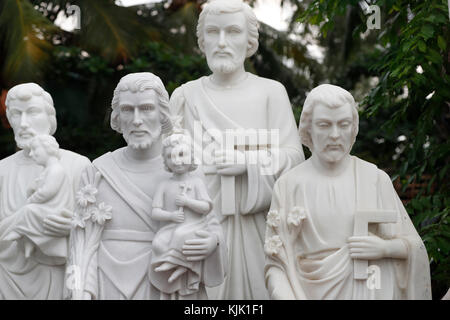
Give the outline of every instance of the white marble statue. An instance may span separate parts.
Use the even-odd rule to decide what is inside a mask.
[[[150,260],[152,253],[152,241],[159,225],[158,221],[152,219],[152,204],[155,193],[159,185],[170,178],[171,174],[165,169],[161,151],[162,146],[161,137],[162,133],[170,133],[172,129],[169,113],[169,97],[160,79],[150,72],[127,74],[119,82],[114,92],[112,103],[111,126],[114,130],[122,134],[128,146],[105,154],[93,161],[92,166],[85,171],[82,177],[81,188],[76,197],[77,208],[70,240],[70,271],[68,275],[69,288],[68,297],[75,299],[161,299],[160,291],[151,284],[149,277]],[[197,232],[183,247],[183,254],[191,261],[208,261],[216,268],[218,273],[223,272],[224,245],[219,223],[214,218],[208,221],[208,231],[204,230]]]
[[[9,90],[6,99],[6,115],[14,133],[16,143],[21,150],[10,156],[0,161],[0,239],[2,239],[24,221],[19,218],[25,208],[31,208],[31,204],[47,198],[38,191],[28,202],[29,195],[28,190],[31,184],[44,173],[44,168],[33,160],[30,154],[30,141],[37,135],[52,135],[56,130],[56,122],[55,111],[51,96],[35,83],[26,83],[15,86]],[[27,258],[25,254],[24,241],[0,241],[0,299],[61,299],[63,295],[64,277],[66,259],[64,246],[43,245],[41,250],[37,245]],[[19,233],[24,237],[29,237],[39,242],[48,240],[52,238],[56,242],[65,243],[71,227],[71,218],[74,207],[64,207],[63,203],[68,203],[66,197],[70,198],[78,187],[81,171],[91,163],[87,158],[72,152],[61,149],[59,162],[67,173],[71,188],[71,195],[58,192],[53,199],[48,198],[48,203],[54,203],[60,211],[34,217],[40,224],[34,228],[24,229]],[[47,201],[36,205],[36,207],[45,206]],[[44,181],[42,187],[48,183]]]
[[[335,85],[324,84],[312,90],[306,98],[300,121],[301,142],[313,152],[311,157],[282,176],[275,184],[271,207],[268,215],[265,245],[267,258],[265,272],[267,287],[273,299],[431,299],[429,263],[426,248],[414,227],[387,174],[372,164],[349,154],[358,133],[358,114],[355,101],[349,92]]]
[[[304,160],[303,150],[300,143],[290,102],[284,86],[276,81],[260,77],[245,71],[244,60],[254,54],[258,47],[258,22],[251,8],[240,0],[217,0],[208,2],[201,12],[197,29],[198,43],[201,50],[205,55],[212,74],[187,83],[174,91],[170,103],[175,125],[187,129],[201,153],[201,163],[214,206],[218,210],[228,247],[229,274],[222,285],[214,288],[208,288],[208,297],[215,299],[269,299],[264,283],[264,257],[263,244],[266,214],[269,208],[273,184],[280,174]],[[273,170],[264,171],[265,156],[269,157]],[[234,134],[233,140],[228,139]]]
[[[214,207],[218,209],[229,252],[229,273],[222,285],[214,288],[208,288],[208,297],[215,299],[269,299],[264,283],[264,255],[263,246],[265,227],[265,217],[270,205],[272,187],[279,174],[305,160],[300,142],[290,102],[284,86],[276,81],[260,77],[245,71],[244,60],[254,54],[258,47],[258,21],[251,8],[240,0],[217,0],[208,2],[201,12],[197,28],[198,44],[206,59],[212,74],[184,84],[173,92],[170,103],[175,125],[186,129],[194,139],[196,150],[202,153],[200,159]],[[276,163],[270,171],[264,171],[267,155],[269,162]],[[278,137],[273,139],[273,132]],[[228,139],[234,134],[233,140]]]
[[[27,191],[28,197],[27,204],[14,214],[15,219],[15,223],[10,226],[10,229],[5,231],[5,236],[0,240],[13,241],[24,241],[23,245],[26,259],[30,257],[36,245],[47,256],[67,258],[67,237],[60,237],[46,236],[45,229],[41,222],[49,215],[61,215],[65,208],[73,208],[74,204],[74,196],[69,177],[59,160],[61,156],[59,151],[59,145],[54,137],[47,135],[37,135],[30,142],[30,157],[39,165],[44,167],[43,172],[33,181]]]
[[[216,286],[223,282],[224,275],[223,268],[218,268],[209,261],[189,261],[183,253],[183,246],[185,242],[194,239],[197,232],[208,229],[208,214],[214,216],[211,200],[203,179],[190,173],[197,168],[194,159],[191,138],[187,135],[176,133],[164,139],[162,152],[166,169],[172,173],[171,177],[159,185],[153,199],[152,219],[163,222],[153,240],[152,247],[152,255],[150,267],[150,280],[154,286],[160,290],[162,299],[169,299],[181,296],[191,298],[206,298],[203,286]]]

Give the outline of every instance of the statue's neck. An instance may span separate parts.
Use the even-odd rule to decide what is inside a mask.
[[[161,139],[158,139],[152,143],[148,148],[134,148],[130,146],[127,146],[124,151],[125,157],[132,162],[142,163],[143,162],[156,158],[156,157],[161,155],[162,146],[161,141]]]
[[[230,73],[215,72],[210,76],[210,80],[215,86],[229,88],[236,86],[243,82],[247,77],[248,76],[243,65],[234,71]]]
[[[311,158],[312,163],[315,169],[320,173],[327,176],[338,176],[345,172],[351,162],[351,158],[349,154],[345,155],[343,158],[338,161],[328,162],[330,161],[324,161],[321,159],[313,152]]]

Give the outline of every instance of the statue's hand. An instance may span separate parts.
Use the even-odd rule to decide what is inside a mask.
[[[182,248],[182,253],[187,257],[187,261],[201,261],[207,258],[217,247],[217,240],[216,235],[212,233],[204,230],[200,230],[195,233],[200,238],[190,240],[186,240]]]
[[[180,223],[184,222],[185,216],[183,211],[175,211],[173,212],[172,213],[172,217],[171,217],[173,222]]]
[[[373,236],[355,236],[349,237],[347,241],[349,245],[351,259],[373,260],[377,260],[386,257],[386,252],[388,245],[388,241],[372,235]]]
[[[71,228],[71,224],[73,213],[66,209],[64,209],[60,215],[49,215],[45,218],[43,222],[44,230],[45,235],[56,237],[64,237],[69,235]]]
[[[215,152],[215,162],[218,175],[233,176],[238,176],[244,174],[247,170],[245,159],[245,155],[241,151],[235,150],[234,152],[229,150],[223,151],[220,150]]]
[[[180,195],[182,194],[178,195],[177,195],[175,200],[175,204],[180,207],[184,207],[186,205],[188,198],[184,195]]]

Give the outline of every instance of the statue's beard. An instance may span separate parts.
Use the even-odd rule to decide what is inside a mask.
[[[219,73],[223,73],[228,74],[233,72],[239,68],[240,64],[240,63],[231,58],[227,59],[222,59],[213,57],[212,60],[211,64],[208,64],[212,72],[214,73],[218,72]]]
[[[29,143],[29,141],[32,139],[26,139],[26,140],[19,138],[15,138],[16,144],[19,149],[24,150],[28,149]]]
[[[161,126],[157,129],[152,131],[148,130],[146,135],[145,140],[136,138],[131,134],[124,134],[123,137],[127,144],[127,145],[136,150],[145,149],[147,149],[151,147],[156,140],[160,137],[161,133]]]
[[[129,143],[128,145],[132,148],[137,150],[142,149],[146,149],[150,148],[153,142],[154,141],[146,141],[148,142],[136,143]]]
[[[24,138],[19,136],[19,134],[15,134],[15,141],[18,148],[24,150],[29,150],[29,144],[34,137],[36,136],[36,132],[34,130],[30,129],[28,129],[27,132],[30,136],[31,137]]]

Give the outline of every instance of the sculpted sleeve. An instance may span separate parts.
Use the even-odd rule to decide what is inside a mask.
[[[262,151],[258,151],[258,155],[247,153],[247,161],[246,190],[242,195],[241,202],[241,210],[242,214],[251,213],[256,213],[267,209],[270,205],[270,201],[272,193],[272,189],[276,180],[285,172],[304,161],[304,155],[291,106],[288,96],[284,87],[281,83],[272,80],[268,80],[270,93],[268,99],[268,116],[269,122],[268,126],[269,134],[270,152]],[[253,156],[256,162],[248,159]]]
[[[383,201],[393,201],[399,214],[399,220],[395,225],[395,238],[399,238],[404,241],[408,249],[408,258],[404,260],[399,260],[395,262],[395,277],[399,288],[404,291],[407,299],[431,299],[431,286],[429,262],[427,252],[423,242],[416,230],[409,216],[393,186],[389,176],[384,172],[380,170],[380,177],[379,191]]]

